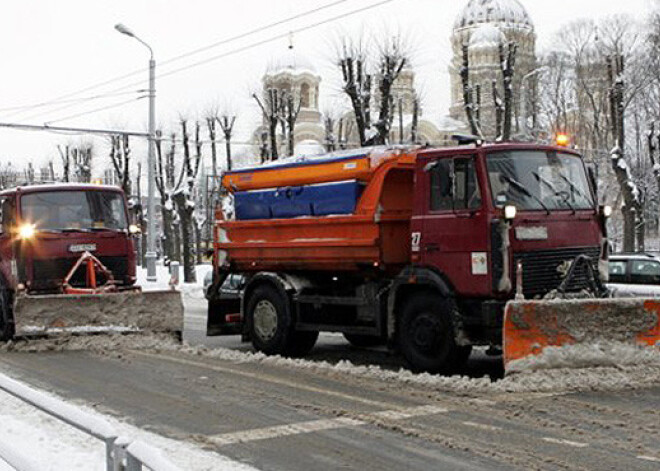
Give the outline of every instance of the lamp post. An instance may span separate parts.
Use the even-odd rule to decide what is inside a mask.
[[[155,136],[155,69],[156,65],[152,48],[123,24],[120,23],[115,25],[115,29],[119,32],[135,39],[148,48],[150,53],[149,70],[149,105],[148,138],[148,200],[147,251],[146,255],[147,269],[147,281],[157,281],[156,266],[156,260],[157,256],[156,251],[155,206],[155,144],[154,140]]]

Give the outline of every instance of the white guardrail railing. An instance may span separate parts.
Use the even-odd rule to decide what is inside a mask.
[[[60,400],[33,389],[5,375],[0,374],[0,389],[91,436],[104,442],[106,450],[106,471],[140,471],[145,467],[153,471],[180,471],[180,469],[164,457],[159,449],[136,440],[131,440],[121,436],[108,422],[83,411]],[[40,471],[40,467],[35,464],[29,457],[24,456],[12,449],[11,444],[0,440],[0,458],[18,471]]]

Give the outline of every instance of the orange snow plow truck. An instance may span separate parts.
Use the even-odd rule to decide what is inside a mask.
[[[208,335],[240,334],[265,354],[304,355],[313,347],[320,331],[342,332],[349,342],[361,346],[385,344],[401,352],[413,370],[440,373],[456,372],[469,356],[473,346],[491,346],[491,351],[502,351],[507,372],[516,362],[544,354],[550,347],[561,348],[586,342],[621,342],[633,346],[657,346],[659,338],[660,301],[608,299],[602,280],[607,276],[608,245],[604,229],[612,209],[597,206],[594,181],[578,154],[566,148],[531,144],[474,144],[453,148],[431,149],[368,149],[304,159],[283,160],[266,166],[228,172],[221,181],[232,203],[217,211],[214,233],[214,281],[208,288]]]

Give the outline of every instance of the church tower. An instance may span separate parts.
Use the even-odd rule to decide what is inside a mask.
[[[485,137],[495,138],[495,109],[493,93],[493,82],[495,80],[502,96],[502,78],[499,53],[500,44],[514,43],[518,46],[513,84],[514,106],[513,129],[514,136],[522,125],[521,118],[526,112],[521,99],[528,99],[535,86],[535,77],[527,75],[536,69],[536,36],[533,23],[526,10],[518,0],[470,0],[456,19],[451,40],[453,51],[453,58],[450,66],[451,88],[451,100],[450,117],[462,122],[467,123],[463,99],[463,87],[460,74],[463,62],[463,46],[468,45],[470,80],[473,91],[473,101],[479,105],[478,118]],[[527,115],[532,116],[531,110]]]
[[[281,92],[293,93],[296,103],[300,102],[300,110],[295,124],[294,137],[296,146],[304,141],[308,146],[311,141],[320,144],[324,142],[325,132],[322,123],[322,116],[319,106],[319,90],[321,78],[313,64],[295,50],[291,42],[286,52],[271,63],[263,79],[263,89],[265,94],[267,90],[275,89]]]

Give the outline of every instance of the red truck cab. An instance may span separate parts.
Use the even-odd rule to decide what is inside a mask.
[[[61,293],[64,278],[84,252],[91,252],[112,272],[119,286],[132,286],[136,280],[135,272],[136,268],[135,249],[130,229],[127,204],[123,191],[117,187],[82,184],[57,184],[20,187],[0,192],[1,223],[0,238],[0,275],[3,289],[13,291],[20,289],[29,294]],[[72,286],[84,284],[84,273],[75,275],[70,281]]]

